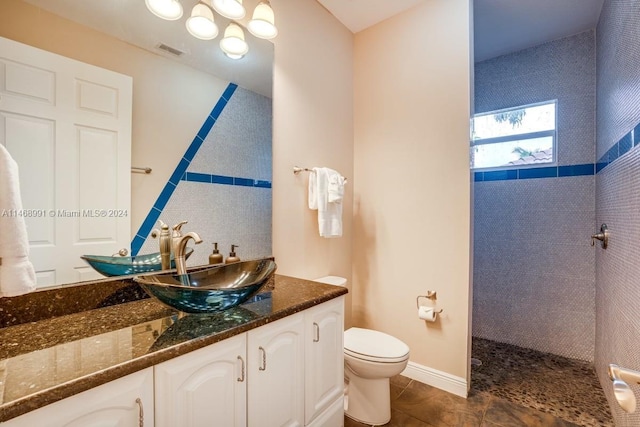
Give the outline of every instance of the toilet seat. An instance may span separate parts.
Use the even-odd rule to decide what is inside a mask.
[[[379,331],[359,328],[351,328],[344,332],[344,353],[352,357],[372,362],[385,363],[396,363],[405,361],[408,357],[409,351],[409,347],[402,341],[392,336]]]

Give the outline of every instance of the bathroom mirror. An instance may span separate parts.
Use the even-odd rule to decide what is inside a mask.
[[[85,63],[132,77],[131,167],[151,168],[150,174],[134,170],[130,175],[131,205],[126,209],[131,228],[126,238],[127,250],[132,241],[139,254],[157,252],[157,242],[149,237],[150,225],[156,227],[152,213],[170,225],[183,220],[190,221],[182,230],[198,232],[203,240],[189,260],[189,265],[206,264],[214,241],[224,256],[232,244],[238,245],[237,255],[244,259],[271,256],[271,93],[273,58],[273,44],[244,32],[250,51],[240,60],[228,59],[219,48],[219,42],[229,21],[216,14],[214,18],[220,33],[213,41],[197,40],[186,31],[185,22],[197,0],[182,0],[184,14],[178,21],[166,21],[153,16],[140,0],[105,1],[49,0],[3,0],[0,4],[0,36]],[[70,276],[57,274],[54,267],[62,254],[54,253],[48,258],[49,272],[38,272],[38,288],[100,278],[78,255]],[[191,148],[190,164],[176,182],[171,180]],[[224,108],[210,130],[202,133],[216,106]],[[247,16],[239,24],[246,24],[259,0],[244,0]],[[115,246],[108,251],[91,255],[111,255],[121,248]],[[22,191],[39,191],[37,186],[25,185]],[[194,140],[203,139],[194,154]],[[43,208],[24,204],[25,209]],[[0,97],[4,87],[0,81]]]

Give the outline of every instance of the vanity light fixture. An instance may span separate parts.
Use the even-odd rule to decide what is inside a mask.
[[[201,2],[193,7],[190,18],[187,19],[186,24],[186,28],[191,35],[202,40],[213,40],[218,34],[218,28],[214,21],[214,17],[213,12],[210,7]]]
[[[265,39],[272,39],[277,36],[278,32],[275,26],[274,13],[268,0],[262,0],[256,7],[253,14],[252,19],[248,24],[248,29],[254,36]]]
[[[145,3],[150,12],[162,19],[169,20],[177,20],[181,18],[183,14],[183,8],[181,4],[178,0],[145,0]]]
[[[249,49],[244,36],[244,32],[238,24],[231,22],[225,30],[224,35],[220,42],[220,47],[227,56],[232,59],[240,59],[247,53]]]
[[[226,18],[233,20],[240,20],[247,14],[243,4],[243,0],[199,0],[192,10],[190,16],[186,22],[186,28],[191,35],[202,40],[212,40],[218,35],[219,30],[214,20],[214,11]],[[274,22],[274,13],[268,0],[260,0],[253,13],[252,18],[247,25],[247,29],[256,37],[264,39],[272,39],[277,36],[278,32]],[[224,35],[220,42],[220,47],[227,57],[234,59],[241,59],[248,53],[249,47],[245,39],[243,28],[237,23],[232,21],[225,30]],[[179,0],[145,0],[146,7],[156,16],[166,20],[177,20],[183,16],[183,7]]]
[[[212,0],[212,4],[214,9],[221,15],[227,18],[232,19],[241,19],[245,17],[246,12],[241,0]]]

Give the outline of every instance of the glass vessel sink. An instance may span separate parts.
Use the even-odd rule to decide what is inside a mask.
[[[162,270],[161,263],[161,254],[159,252],[150,254],[134,256],[134,257],[86,255],[80,257],[98,272],[108,277],[126,275],[137,274]],[[187,248],[185,255],[186,260],[193,252],[193,248]],[[173,258],[173,254],[171,254],[171,268],[175,268],[175,262]]]
[[[179,276],[174,273],[167,273],[135,277],[134,279],[147,293],[173,308],[188,313],[210,313],[225,310],[243,303],[259,291],[273,275],[277,267],[274,261],[269,259],[262,259],[229,264],[201,269]]]

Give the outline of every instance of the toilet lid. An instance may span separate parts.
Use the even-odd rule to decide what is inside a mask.
[[[357,358],[373,361],[385,362],[389,363],[402,361],[408,358],[409,348],[404,342],[390,335],[377,331],[359,328],[351,328],[344,332],[344,345],[345,353]]]

